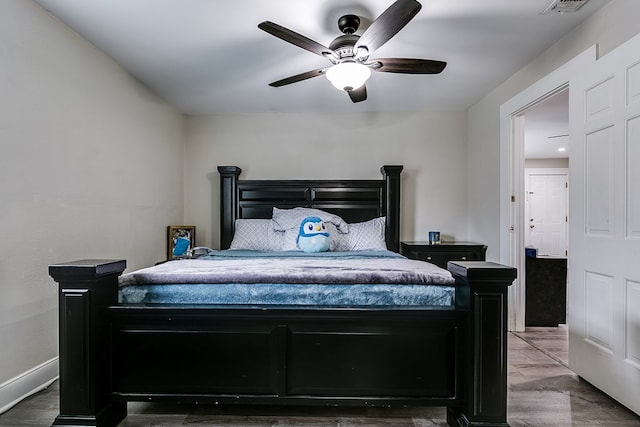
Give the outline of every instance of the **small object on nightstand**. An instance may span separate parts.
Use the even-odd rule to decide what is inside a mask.
[[[485,261],[486,251],[487,247],[481,244],[466,242],[457,242],[443,241],[439,244],[435,245],[427,241],[402,241],[400,244],[400,253],[408,258],[425,261],[446,269],[448,261]]]
[[[430,245],[436,245],[441,244],[440,236],[440,232],[438,231],[429,231],[428,236]]]

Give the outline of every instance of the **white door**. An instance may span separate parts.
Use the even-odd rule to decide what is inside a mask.
[[[525,235],[525,245],[536,247],[539,256],[567,257],[567,193],[568,189],[567,174],[563,169],[558,172],[550,172],[531,170],[527,170],[525,184],[527,220]]]
[[[570,85],[570,195],[569,210],[571,217],[569,228],[569,363],[572,370],[640,415],[640,36],[636,36],[572,78]]]

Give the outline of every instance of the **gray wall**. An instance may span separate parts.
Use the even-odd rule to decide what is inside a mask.
[[[201,243],[216,248],[219,244],[218,165],[237,165],[243,169],[242,179],[301,179],[328,178],[381,179],[380,168],[383,164],[403,164],[401,239],[427,239],[428,230],[440,230],[445,238],[467,239],[466,176],[466,154],[467,150],[466,111],[426,111],[417,113],[361,114],[272,114],[204,116],[189,118],[187,126],[185,219],[199,226],[198,236],[204,239]]]
[[[57,357],[57,309],[56,286],[48,276],[47,267],[51,263],[87,258],[126,258],[133,269],[164,258],[166,225],[183,221],[183,116],[149,92],[113,61],[29,0],[1,0],[0,5],[0,146],[0,184],[2,199],[0,206],[0,334],[0,409],[6,402],[2,394],[8,381]]]
[[[525,159],[525,168],[569,168],[569,158],[551,158],[549,159]]]

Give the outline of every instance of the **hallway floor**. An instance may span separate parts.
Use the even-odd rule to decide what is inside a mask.
[[[563,331],[553,327],[553,331],[529,330],[517,335],[509,333],[508,342],[509,369],[508,374],[508,420],[512,427],[527,426],[551,426],[555,427],[572,426],[640,426],[640,416],[631,412],[586,382],[580,379],[561,362],[563,356],[552,355],[549,349],[561,349]],[[198,426],[205,427],[264,427],[268,426],[289,427],[323,427],[327,426],[342,427],[412,427],[445,426],[445,411],[441,408],[331,408],[299,407],[291,408],[255,406],[172,405],[155,403],[130,403],[129,415],[119,426],[126,427],[155,426],[160,427]],[[56,382],[48,389],[28,398],[0,417],[0,427],[20,426],[38,427],[51,425],[58,412],[58,387]],[[542,344],[540,351],[532,345]]]
[[[560,325],[557,327],[526,327],[524,332],[515,332],[516,335],[547,355],[567,367],[569,362],[568,355],[568,327],[565,325]]]

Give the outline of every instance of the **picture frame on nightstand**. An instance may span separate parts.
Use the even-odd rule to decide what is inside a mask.
[[[191,255],[191,251],[195,246],[195,239],[196,227],[189,225],[171,225],[167,227],[167,259],[183,258]]]

